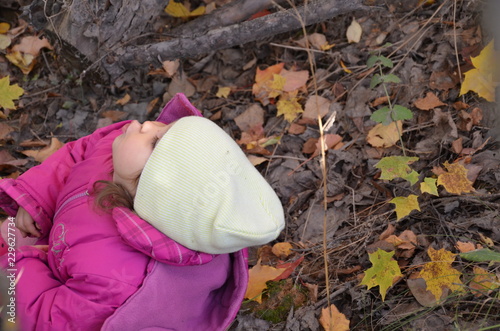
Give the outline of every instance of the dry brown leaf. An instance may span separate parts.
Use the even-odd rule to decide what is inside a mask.
[[[469,285],[469,286],[476,297],[481,297],[479,296],[487,295],[496,289],[500,287],[500,278],[496,275],[487,271],[487,270],[477,266],[474,266],[473,270],[474,276]]]
[[[33,157],[36,161],[41,163],[42,162],[62,147],[64,144],[54,137],[55,138],[51,138],[51,140],[50,145],[40,150],[31,150],[23,151],[22,153],[28,156]]]
[[[100,115],[104,118],[108,118],[111,119],[112,122],[116,122],[120,121],[125,118],[128,114],[127,112],[114,110],[107,110],[109,111],[105,111]]]
[[[379,236],[379,240],[383,240],[387,238],[395,232],[395,228],[392,224],[388,224],[387,229]]]
[[[458,163],[454,163],[450,164],[446,161],[444,165],[447,171],[439,175],[437,181],[437,185],[443,185],[446,190],[450,193],[455,194],[459,194],[473,192],[472,182],[467,178],[467,169],[462,165]]]
[[[30,54],[34,57],[39,55],[42,48],[47,48],[52,50],[53,48],[45,37],[39,38],[35,36],[27,36],[22,38],[20,43],[12,47],[12,52],[20,52],[26,54]]]
[[[283,92],[292,92],[301,88],[305,86],[309,77],[309,71],[305,70],[297,71],[291,71],[283,69],[280,74],[284,79],[285,77],[285,82],[283,86]]]
[[[346,36],[349,43],[357,43],[360,41],[362,33],[362,28],[360,24],[353,18],[352,22],[351,23],[346,32]]]
[[[402,131],[402,121],[398,121],[396,122],[391,122],[389,125],[385,126],[380,123],[378,124],[369,131],[367,135],[367,142],[371,145],[375,147],[387,148],[395,145],[399,140],[399,135]]]
[[[431,110],[437,107],[443,106],[447,105],[441,101],[433,92],[427,92],[425,98],[421,98],[416,100],[414,103],[415,107],[422,110]]]
[[[317,120],[318,114],[322,118],[328,114],[331,103],[331,101],[323,97],[315,95],[311,95],[306,102],[304,111],[302,115],[303,118],[307,118]]]
[[[350,322],[344,314],[340,313],[336,306],[332,303],[329,308],[323,308],[319,320],[320,323],[326,331],[348,331],[349,329]]]
[[[463,144],[462,146],[463,140],[462,136],[461,138],[460,136],[459,138],[453,141],[452,144],[452,151],[457,154],[459,154],[461,153],[463,149]]]
[[[131,96],[127,93],[125,96],[120,99],[116,101],[116,104],[121,105],[122,105],[122,106],[126,104],[131,100]]]
[[[10,133],[14,131],[14,128],[3,122],[0,122],[0,140],[4,140],[9,137]]]
[[[180,62],[179,60],[169,61],[168,60],[162,62],[162,68],[163,68],[165,72],[167,77],[170,78],[176,74],[180,64]]]
[[[258,104],[254,104],[249,107],[242,113],[234,118],[235,123],[241,131],[245,132],[256,126],[262,126],[264,123],[264,111],[262,107]]]
[[[297,135],[304,133],[306,129],[306,127],[302,125],[300,125],[296,123],[291,123],[289,130],[288,128],[288,133],[292,134]]]

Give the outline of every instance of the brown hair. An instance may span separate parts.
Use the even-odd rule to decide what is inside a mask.
[[[94,183],[95,201],[95,205],[104,210],[110,210],[116,207],[125,207],[133,210],[133,198],[129,191],[125,189],[125,187],[119,184],[115,183],[111,181],[99,180]]]

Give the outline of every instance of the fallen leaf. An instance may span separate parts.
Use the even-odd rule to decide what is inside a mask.
[[[425,280],[427,285],[427,289],[432,293],[437,300],[440,300],[443,292],[443,287],[447,288],[453,291],[464,292],[463,284],[460,278],[462,274],[451,266],[455,259],[455,254],[444,249],[436,250],[431,247],[430,246],[427,252],[431,260],[431,261],[424,264],[423,268],[420,272],[419,276]]]
[[[325,151],[331,149],[338,149],[337,146],[342,143],[342,138],[340,135],[334,134],[327,134],[325,135],[324,136],[324,145]],[[312,155],[311,158],[313,158],[321,154],[321,150],[322,148],[319,138],[315,145],[315,150]]]
[[[321,314],[319,320],[320,323],[326,331],[346,331],[350,330],[350,322],[344,314],[340,313],[336,306],[333,304],[331,304],[330,307],[324,308],[321,310]]]
[[[180,65],[180,61],[179,60],[169,61],[168,60],[162,62],[162,68],[163,68],[165,72],[167,77],[170,78],[176,74],[178,69]]]
[[[24,54],[20,52],[12,52],[4,56],[8,59],[8,60],[19,68],[20,68],[22,72],[26,75],[29,74],[34,67],[36,63],[35,57],[33,55],[29,54]]]
[[[8,32],[10,28],[10,24],[9,23],[1,22],[0,25],[0,34],[4,34]]]
[[[374,167],[381,170],[380,179],[389,180],[398,178],[402,178],[409,181],[413,186],[418,180],[418,173],[414,170],[408,166],[413,163],[419,159],[418,157],[394,156],[389,156],[381,159]]]
[[[247,156],[248,160],[250,161],[253,166],[256,166],[265,162],[269,161],[270,160],[264,157],[260,157],[255,155],[251,155],[251,154]]]
[[[64,146],[64,143],[60,142],[56,137],[52,138],[51,139],[50,145],[40,150],[29,150],[21,152],[25,155],[32,157],[38,162],[42,162],[62,147]]]
[[[375,147],[387,148],[395,145],[399,140],[399,136],[402,131],[402,121],[398,121],[396,122],[392,122],[388,125],[378,124],[369,131],[367,135],[367,142],[371,145]]]
[[[0,50],[4,50],[11,45],[12,40],[11,40],[10,36],[4,34],[0,34]]]
[[[252,92],[254,95],[256,100],[260,101],[264,106],[270,103],[270,99],[271,99],[279,95],[281,91],[273,91],[273,87],[277,86],[276,85],[273,79],[281,77],[279,75],[283,69],[285,63],[280,63],[269,67],[264,70],[257,68],[256,72],[255,81],[252,88]]]
[[[281,91],[288,92],[292,92],[301,88],[305,86],[309,77],[309,72],[306,70],[295,71],[291,71],[283,69],[280,74],[281,77],[284,78],[284,83]]]
[[[307,100],[304,108],[304,112],[302,115],[303,118],[306,118],[316,120],[318,119],[318,114],[321,119],[328,114],[331,103],[331,101],[323,97],[315,95],[311,95]]]
[[[285,271],[280,275],[274,279],[272,280],[277,281],[288,278],[293,272],[300,263],[304,260],[304,256],[300,256],[299,258],[294,261],[285,263],[281,263],[277,265],[277,269],[284,269]]]
[[[24,92],[24,90],[16,84],[10,85],[10,76],[6,76],[0,79],[0,107],[8,109],[16,109],[15,105],[13,101],[18,99]]]
[[[288,242],[282,242],[280,243],[276,243],[272,248],[272,253],[278,257],[283,258],[285,258],[289,256],[292,252],[292,245]]]
[[[443,288],[443,292],[439,301],[436,298],[433,293],[427,290],[427,286],[426,281],[418,276],[420,272],[416,272],[412,274],[407,280],[407,284],[412,294],[418,302],[421,305],[425,307],[433,307],[437,305],[441,300],[445,300],[449,293],[449,288]]]
[[[127,93],[126,92],[125,96],[116,101],[116,104],[121,105],[122,105],[122,106],[126,104],[131,100],[131,96]]]
[[[262,293],[267,287],[266,282],[276,279],[279,276],[287,269],[279,269],[269,266],[265,265],[261,265],[261,260],[259,259],[256,265],[252,267],[249,271],[249,277],[248,286],[244,297],[258,302],[262,304]]]
[[[360,41],[362,33],[362,29],[359,23],[353,18],[353,19],[350,25],[347,30],[346,35],[347,39],[349,43],[357,43]]]
[[[168,4],[164,10],[168,15],[179,18],[187,18],[199,16],[205,14],[205,6],[201,6],[191,12],[183,3],[172,0]]]
[[[298,115],[303,112],[302,106],[298,103],[298,98],[294,97],[288,98],[289,97],[285,98],[280,98],[276,105],[277,109],[277,116],[284,115],[285,121],[286,119],[289,123],[293,122]]]
[[[246,132],[252,128],[256,126],[262,126],[264,123],[264,110],[259,104],[255,103],[246,109],[239,115],[234,118],[235,123],[242,132]]]
[[[379,286],[379,290],[382,297],[382,301],[384,301],[388,288],[392,286],[397,281],[402,277],[400,269],[397,262],[393,259],[394,251],[389,252],[379,249],[377,251],[369,255],[370,262],[372,263],[372,267],[367,270],[361,282],[361,285],[366,285],[369,289],[375,286]]]
[[[467,178],[467,169],[462,165],[458,163],[454,163],[450,164],[446,161],[444,165],[447,171],[439,175],[437,179],[437,185],[443,185],[446,190],[450,193],[455,194],[459,194],[473,192],[472,182]]]
[[[324,34],[318,33],[312,33],[295,42],[301,47],[305,48],[309,45],[318,50],[322,50],[325,51],[334,47],[334,44],[329,44]]]
[[[411,213],[411,211],[416,210],[420,211],[420,207],[418,201],[418,196],[416,195],[411,194],[407,197],[396,197],[389,201],[391,203],[396,204],[395,209],[398,221],[400,220]]]
[[[498,52],[495,52],[493,40],[481,51],[481,53],[476,57],[471,57],[471,61],[475,68],[464,73],[465,77],[460,90],[460,95],[466,94],[467,92],[472,91],[476,92],[479,96],[491,102],[495,102],[495,89],[498,83],[494,78],[494,73],[497,72],[496,66],[497,64]]]
[[[49,42],[45,37],[39,38],[35,36],[27,36],[22,38],[20,43],[12,47],[12,52],[19,52],[25,54],[29,54],[36,58],[39,55],[42,48],[47,48],[51,50],[53,49]]]
[[[127,112],[121,111],[111,110],[107,110],[109,111],[105,111],[100,115],[104,118],[112,119],[110,120],[113,122],[115,122],[123,120],[128,114]]]
[[[474,266],[473,271],[474,277],[469,284],[470,288],[476,297],[479,297],[483,295],[487,295],[496,289],[500,287],[500,278],[494,274],[489,272],[481,267]]]
[[[229,95],[231,91],[231,88],[229,87],[223,87],[219,86],[217,91],[216,96],[220,98],[227,98]]]
[[[467,242],[457,241],[455,245],[456,248],[462,253],[464,253],[472,251],[476,249],[476,246],[471,242]]]
[[[436,186],[437,179],[435,178],[425,177],[423,182],[420,183],[420,189],[422,193],[428,193],[437,196],[439,196],[437,189],[437,184]]]
[[[421,110],[431,110],[437,107],[443,106],[447,105],[441,101],[433,92],[427,92],[425,98],[421,98],[416,100],[414,103],[415,107],[416,107]]]
[[[387,229],[382,232],[379,237],[379,240],[383,240],[387,238],[391,235],[393,235],[395,231],[395,227],[391,224],[388,224]]]
[[[291,123],[289,130],[288,128],[288,133],[292,134],[297,135],[304,133],[306,129],[306,126],[297,124],[298,123]]]

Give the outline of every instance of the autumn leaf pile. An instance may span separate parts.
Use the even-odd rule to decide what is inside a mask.
[[[496,79],[495,45],[480,28],[479,19],[461,4],[454,15],[452,1],[437,1],[418,1],[407,11],[393,5],[379,12],[345,15],[302,31],[275,37],[271,44],[261,42],[215,53],[201,59],[170,60],[150,65],[140,85],[131,80],[111,88],[114,94],[85,93],[85,102],[80,100],[82,88],[75,81],[37,98],[26,93],[37,75],[49,75],[37,52],[26,49],[28,41],[52,56],[56,51],[39,36],[23,41],[31,32],[0,24],[0,45],[12,74],[0,77],[0,103],[3,113],[0,129],[2,144],[12,146],[2,154],[3,176],[15,177],[29,165],[42,161],[65,142],[76,138],[73,123],[54,114],[46,119],[44,104],[60,99],[57,111],[77,117],[78,107],[93,115],[94,128],[128,118],[152,118],[162,104],[178,92],[184,92],[203,113],[231,134],[249,158],[275,189],[285,208],[287,227],[277,242],[250,250],[250,281],[236,325],[243,329],[330,330],[471,329],[500,327],[500,201],[498,139],[493,134]],[[177,25],[214,10],[218,1],[171,1],[164,11]],[[40,129],[46,121],[48,126],[34,136],[25,126],[30,120]],[[79,91],[75,97],[67,97],[70,87]],[[326,281],[331,291],[326,294]]]

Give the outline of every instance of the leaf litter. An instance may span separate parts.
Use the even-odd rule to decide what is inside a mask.
[[[21,46],[16,58],[17,68],[5,56],[32,39],[44,40],[21,21],[0,31],[10,43],[0,57],[1,78],[24,90],[24,95],[6,95],[14,105],[3,106],[0,167],[3,177],[14,177],[39,162],[63,144],[83,136],[104,125],[125,119],[152,120],[163,104],[177,92],[185,92],[205,116],[212,119],[232,135],[281,197],[288,223],[278,243],[250,252],[250,267],[262,271],[259,288],[245,301],[232,330],[322,330],[332,323],[340,329],[362,330],[377,329],[446,328],[456,324],[465,329],[481,318],[484,327],[499,325],[498,258],[500,235],[500,169],[498,116],[483,74],[491,69],[481,51],[492,52],[481,26],[478,7],[458,5],[455,24],[442,24],[437,22],[454,22],[453,6],[437,1],[420,1],[421,6],[386,1],[387,8],[376,13],[351,13],[306,29],[309,34],[293,33],[274,36],[272,45],[260,42],[216,52],[206,57],[161,63],[143,75],[129,74],[112,83],[81,79],[82,68],[74,67],[61,55],[61,46],[42,44],[37,52],[31,53]],[[390,72],[402,82],[395,83],[370,87],[375,70],[366,63],[373,55],[387,57],[394,65]],[[384,125],[371,120],[372,113],[393,103],[409,109],[414,116]],[[183,20],[203,12],[182,2],[183,9],[177,5],[166,10]],[[325,293],[325,269],[323,248],[324,220],[326,224],[326,247],[331,294]],[[366,278],[373,266],[393,270],[388,279]],[[318,116],[324,125],[336,111],[336,117],[324,132],[325,144],[321,144]],[[321,148],[326,145],[326,188],[322,185]],[[391,256],[380,267],[370,262],[372,254]],[[307,44],[316,51],[313,57],[315,72],[311,72],[306,49]],[[390,164],[388,157],[407,157],[402,164]],[[467,252],[457,242],[457,238],[474,246]],[[412,197],[410,202],[391,204],[391,200]],[[456,62],[458,54],[463,76],[459,77]],[[322,207],[324,189],[327,197],[327,212]],[[375,166],[389,161],[384,171]],[[457,50],[451,37],[457,31]],[[327,294],[333,300],[328,313]],[[403,155],[400,134],[407,152]],[[445,259],[428,252],[441,252]],[[439,314],[427,308],[440,307]]]

